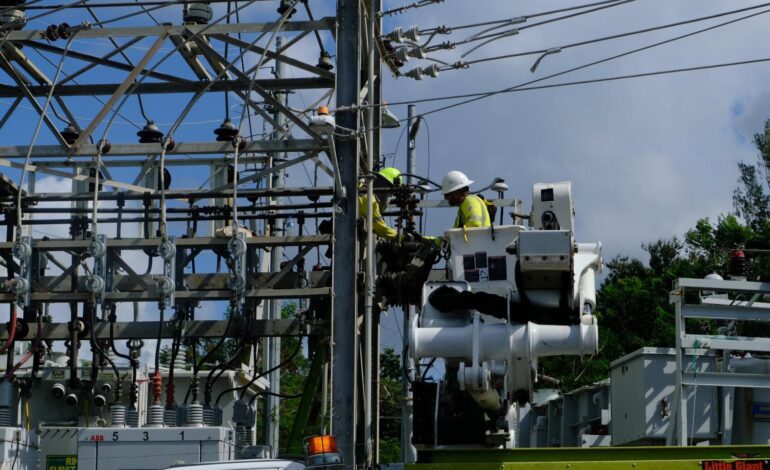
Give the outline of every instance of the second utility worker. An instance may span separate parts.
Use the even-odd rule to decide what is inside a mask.
[[[381,208],[384,209],[387,205],[388,193],[379,193],[374,195],[374,199],[372,202],[372,219],[373,223],[372,230],[378,237],[391,240],[397,238],[398,234],[397,230],[387,225],[381,213]],[[401,174],[398,169],[391,167],[387,167],[379,170],[375,175],[374,188],[381,189],[394,188],[401,185]],[[366,195],[361,195],[358,200],[359,206],[359,216],[366,218],[368,211],[368,199]]]
[[[474,183],[463,173],[459,171],[449,171],[442,180],[442,193],[450,206],[458,207],[457,215],[454,224],[454,228],[466,227],[467,228],[480,227],[491,227],[491,221],[486,201],[480,197],[470,193],[470,185]]]

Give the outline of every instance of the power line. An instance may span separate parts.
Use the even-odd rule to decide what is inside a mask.
[[[431,114],[442,111],[473,102],[499,94],[507,92],[552,78],[563,75],[604,63],[670,43],[705,32],[712,30],[757,16],[766,13],[770,10],[766,10],[761,12],[756,13],[698,30],[631,50],[571,68],[517,85],[490,93],[464,101],[439,108],[423,113],[423,115]]]
[[[453,30],[469,29],[477,27],[493,25],[497,24],[503,26],[518,21],[525,21],[528,19],[585,8],[589,8],[595,6],[620,2],[621,0],[604,0],[602,1],[570,7],[543,12],[525,15],[518,17],[463,25],[450,27],[440,27],[427,29],[419,31],[423,34],[427,34],[438,31],[447,30]]]
[[[559,83],[519,88],[507,92],[513,92],[530,91],[579,85],[598,83],[629,79],[680,73],[731,67],[735,66],[746,65],[770,62],[770,57],[763,58],[723,63],[664,70],[606,77]],[[483,96],[483,94],[476,94],[476,96]]]
[[[613,0],[613,2],[601,2],[602,6],[583,11],[546,20],[536,23],[496,33],[486,35],[484,34],[505,25],[514,23],[506,23],[499,26],[487,29],[462,41],[447,44],[443,44],[425,48],[424,52],[431,52],[444,49],[452,48],[456,46],[486,39],[488,40],[470,50],[465,55],[495,40],[516,34],[520,31],[576,17],[619,6],[636,1],[637,0]],[[523,17],[525,22],[528,17]]]
[[[493,91],[422,99],[399,102],[389,102],[390,106],[404,105],[424,102],[439,101],[452,99],[471,98],[465,100],[421,113],[418,117],[436,113],[457,107],[500,94],[508,93],[543,81],[614,60],[693,36],[758,16],[770,12],[770,10],[763,11],[755,13],[704,28],[624,52],[568,69],[502,89]],[[709,68],[716,68],[716,66],[705,66]],[[364,105],[362,109],[372,105]],[[405,122],[406,118],[398,121]],[[737,63],[733,65],[741,65]]]
[[[70,4],[42,5],[33,6],[33,3],[38,3],[42,0],[37,0],[27,4],[8,8],[18,8],[26,10],[42,10],[68,8],[102,8],[137,7],[136,1],[131,2],[127,1],[121,2],[100,3],[88,2],[87,6],[85,1],[81,1],[74,5]],[[189,3],[189,0],[168,0],[164,1],[156,0],[141,0],[143,6],[174,5]],[[207,0],[206,3],[229,3],[234,0]],[[260,1],[270,1],[268,0],[257,0]]]
[[[553,50],[563,50],[631,36],[690,24],[709,20],[770,6],[770,3],[764,3],[758,5],[691,19],[624,33],[606,36],[550,48],[534,50],[530,51],[503,55],[485,58],[464,62],[465,66],[473,64],[497,60],[537,54],[544,54]],[[768,11],[760,12],[760,14],[765,13]]]

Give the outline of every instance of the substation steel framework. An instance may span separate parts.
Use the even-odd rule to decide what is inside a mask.
[[[77,360],[79,342],[150,339],[233,337],[255,342],[267,337],[314,336],[328,349],[332,371],[328,374],[331,432],[335,435],[346,466],[370,466],[377,462],[379,325],[373,314],[373,239],[370,229],[363,240],[357,227],[359,182],[379,162],[381,93],[379,44],[381,0],[337,0],[336,17],[313,19],[311,2],[283,1],[276,19],[265,23],[224,21],[239,10],[244,17],[253,2],[232,2],[234,11],[219,19],[155,25],[55,24],[45,30],[2,26],[0,33],[0,99],[12,100],[0,119],[0,128],[24,125],[15,119],[23,107],[34,111],[42,141],[0,142],[0,165],[9,169],[0,181],[0,199],[7,235],[0,252],[8,274],[0,298],[13,314],[10,322],[0,326],[0,343],[10,342],[7,370],[14,367],[12,342],[31,341],[33,361],[38,361],[49,342],[68,341],[68,353]],[[174,139],[195,103],[211,95],[234,97],[242,102],[245,112],[274,130],[263,138],[253,138],[222,124],[220,138]],[[148,121],[142,143],[110,140],[110,128],[128,100],[145,98],[159,104],[171,97],[187,100],[181,115],[165,134]],[[284,188],[276,175],[306,161],[328,175],[331,184]],[[317,305],[331,300],[330,315],[302,315],[283,320],[273,299],[310,299]],[[166,321],[117,321],[118,305],[157,301]],[[280,220],[333,218],[333,233],[289,235],[278,230]],[[320,133],[308,124],[308,114],[323,101],[337,103],[336,125],[345,133]],[[209,172],[208,187],[167,187],[171,169]],[[230,302],[230,320],[195,320],[194,307],[211,301]],[[294,46],[314,34],[322,56],[316,66],[292,56]],[[331,270],[305,271],[305,256],[330,244],[332,256]],[[36,192],[37,175],[72,180],[70,192]],[[287,96],[298,90],[321,90],[321,98],[301,111],[289,106]],[[261,68],[281,63],[303,73],[301,78],[256,76]],[[55,225],[69,226],[70,239],[39,237],[35,228]],[[101,97],[92,117],[83,119],[78,99]],[[156,260],[161,272],[141,272],[132,261],[141,256]],[[47,312],[59,303],[69,307],[69,321],[53,322]],[[114,47],[101,55],[82,45],[92,41],[109,41]],[[321,32],[336,42],[336,65],[324,49]],[[227,270],[203,269],[205,256],[225,261]],[[290,251],[288,259],[266,264],[270,249]],[[271,422],[264,439],[277,444],[277,422]],[[120,231],[132,223],[140,228],[140,235],[128,237]],[[125,51],[143,45],[142,53],[130,60]],[[167,60],[178,65],[169,71],[155,65]],[[292,12],[305,9],[307,19],[291,19]],[[265,340],[266,355],[281,355]],[[278,34],[285,40],[277,49],[271,41]],[[55,119],[68,122],[63,131]],[[35,62],[39,58],[49,57],[48,64]],[[259,57],[249,64],[242,57]],[[277,408],[277,400],[264,401]]]

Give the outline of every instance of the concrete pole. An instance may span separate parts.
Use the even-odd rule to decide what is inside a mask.
[[[411,129],[416,120],[416,105],[412,104],[408,105],[407,133],[407,167],[406,172],[409,174],[415,174],[416,168],[416,140],[411,135]],[[408,176],[408,184],[411,185],[415,183],[415,180],[412,176]]]
[[[413,424],[413,398],[409,380],[404,380],[402,388],[402,409],[401,432],[401,451],[403,463],[414,463],[416,459],[416,450],[412,444]],[[415,138],[411,134],[412,127],[416,121],[416,105],[408,105],[407,134],[407,174],[415,174],[416,148]],[[402,355],[407,352],[412,319],[415,314],[414,307],[408,306],[404,312],[403,331],[403,342]],[[413,361],[407,357],[407,361],[401,361],[407,365],[408,370],[404,371],[412,380]],[[410,175],[407,183],[411,185],[417,181]]]
[[[356,456],[357,373],[357,286],[358,244],[357,228],[358,206],[357,190],[358,180],[359,139],[337,138],[335,143],[341,182],[345,194],[338,194],[337,208],[335,212],[333,250],[332,348],[332,433],[336,438],[346,468],[355,468]],[[361,2],[357,0],[337,0],[337,46],[336,107],[359,105],[361,58]],[[335,117],[339,126],[359,132],[358,110],[338,111]]]
[[[364,450],[365,464],[367,468],[371,467],[373,459],[372,432],[372,396],[371,389],[373,381],[372,372],[372,334],[373,330],[375,274],[374,265],[374,245],[375,241],[372,230],[373,220],[373,204],[374,198],[372,177],[367,179],[366,255],[365,264],[364,335],[364,383],[363,387],[364,407]],[[367,91],[367,101],[370,105],[375,104],[375,48],[374,29],[376,21],[376,3],[370,0],[367,18]],[[374,112],[379,112],[379,108],[370,107],[366,114],[367,172],[372,173],[374,169]]]
[[[273,457],[275,457],[280,449],[279,435],[280,415],[280,398],[275,395],[266,395],[264,408],[266,441],[271,448]],[[280,371],[277,367],[281,360],[281,337],[272,337],[267,340],[268,346],[267,350],[268,368],[274,370],[268,374],[271,393],[280,393]],[[281,271],[281,263],[283,256],[283,247],[274,246],[270,254],[270,272],[277,272]],[[267,305],[267,319],[281,319],[281,305],[279,300],[270,300]],[[269,186],[275,188],[280,188],[284,186],[284,170],[271,174]],[[286,116],[279,112],[275,112],[274,119],[281,128],[286,124]],[[284,220],[275,220],[274,230],[276,235],[283,235]],[[275,71],[275,78],[280,79],[283,74],[283,63],[276,60]],[[287,94],[283,92],[276,92],[278,100],[285,105],[287,100]],[[282,134],[279,129],[274,129],[273,139],[282,139]],[[278,51],[282,44],[282,37],[277,36],[275,46]],[[272,198],[270,202],[273,205],[281,204],[283,198]],[[276,164],[271,157],[270,164]],[[285,159],[285,154],[281,154]]]
[[[371,386],[370,400],[372,401],[372,414],[373,426],[372,430],[374,447],[372,453],[373,466],[377,466],[380,462],[379,451],[380,437],[380,309],[374,304],[374,309],[372,316],[372,345],[371,352],[372,360],[371,367],[373,375]],[[376,166],[381,162],[381,107],[372,108],[373,127],[374,131],[372,138],[373,158]],[[376,86],[374,86],[374,103],[380,105],[382,100],[381,58],[378,47],[373,47],[373,53],[375,68],[377,75]],[[376,26],[373,31],[381,30],[383,20],[377,15],[373,15]],[[377,13],[382,12],[382,0],[373,0]],[[376,262],[374,267],[376,275]]]

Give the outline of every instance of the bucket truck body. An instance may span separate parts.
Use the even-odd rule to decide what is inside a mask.
[[[415,385],[415,443],[425,445],[481,444],[510,447],[515,445],[515,404],[528,402],[537,377],[538,359],[545,356],[595,354],[598,346],[598,327],[594,311],[596,303],[595,276],[602,266],[600,243],[577,243],[573,235],[574,215],[570,183],[535,184],[530,226],[519,225],[452,229],[444,233],[449,246],[449,281],[428,281],[423,287],[422,304],[409,329],[409,352],[413,360],[441,359],[445,375],[433,383],[429,380]]]

